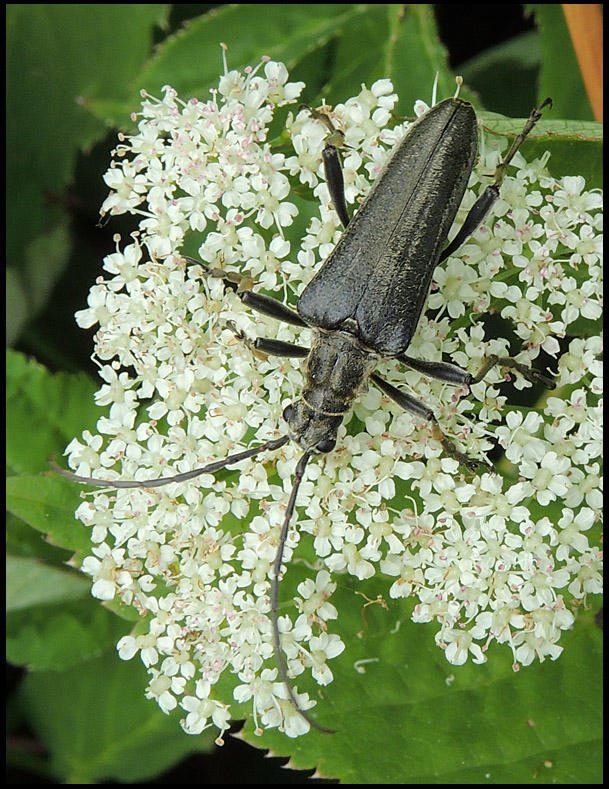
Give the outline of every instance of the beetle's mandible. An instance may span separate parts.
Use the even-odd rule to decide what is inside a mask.
[[[442,431],[432,411],[423,403],[380,378],[375,370],[380,359],[393,358],[417,371],[450,384],[472,386],[497,364],[517,370],[529,380],[553,387],[551,378],[510,358],[488,357],[476,376],[452,364],[418,360],[406,354],[425,304],[434,270],[474,233],[499,195],[507,166],[551,100],[544,101],[530,116],[495,173],[494,179],[473,205],[456,237],[447,245],[448,235],[463,197],[477,154],[477,118],[471,103],[455,98],[440,102],[418,119],[397,145],[359,210],[351,220],[346,206],[339,152],[332,143],[323,150],[324,168],[332,202],[345,228],[340,241],[300,296],[296,310],[251,289],[251,284],[239,275],[204,266],[208,276],[221,278],[254,310],[294,325],[313,328],[315,336],[311,348],[261,337],[252,342],[240,335],[253,349],[266,354],[304,359],[305,384],[300,397],[283,411],[288,433],[275,439],[182,474],[157,479],[113,481],[81,476],[60,470],[63,475],[83,483],[116,488],[155,487],[172,482],[184,482],[205,473],[210,473],[293,441],[302,449],[283,523],[274,564],[271,592],[273,642],[278,669],[294,706],[312,727],[328,732],[300,708],[289,680],[278,627],[278,594],[285,542],[306,465],[312,455],[334,450],[339,425],[370,381],[408,412],[427,421],[435,438],[441,442],[444,450],[472,472],[485,461],[467,458]],[[316,110],[310,113],[330,127],[333,143],[339,136],[328,117]],[[186,257],[188,263],[203,264]]]

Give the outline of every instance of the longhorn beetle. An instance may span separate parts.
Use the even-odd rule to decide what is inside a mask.
[[[385,381],[374,371],[380,359],[390,357],[421,373],[450,384],[470,386],[480,381],[495,364],[514,369],[532,382],[541,382],[553,389],[552,379],[508,357],[489,356],[476,376],[449,363],[418,360],[406,355],[427,297],[434,270],[474,233],[497,198],[510,162],[551,101],[547,98],[538,109],[534,109],[494,174],[494,180],[477,199],[453,240],[445,245],[477,156],[477,117],[471,104],[455,97],[440,102],[419,118],[398,144],[359,210],[351,220],[347,210],[341,166],[337,148],[329,142],[323,150],[324,170],[332,202],[345,228],[341,239],[298,299],[296,311],[271,297],[253,292],[251,282],[240,275],[204,266],[206,275],[221,279],[253,310],[297,326],[313,328],[315,335],[311,348],[265,338],[250,341],[236,332],[251,348],[264,354],[304,359],[305,384],[300,398],[283,410],[287,434],[183,474],[155,479],[113,481],[81,476],[60,469],[63,475],[83,483],[118,488],[155,487],[193,479],[294,441],[303,449],[295,473],[274,562],[271,595],[273,643],[278,670],[293,705],[312,727],[329,733],[300,708],[290,683],[278,625],[279,582],[286,539],[307,463],[312,456],[333,451],[340,423],[370,380],[407,412],[428,422],[432,433],[446,452],[472,472],[485,462],[469,459],[444,435],[430,407]],[[312,110],[311,117],[320,120],[323,113]],[[332,133],[332,121],[323,120]]]

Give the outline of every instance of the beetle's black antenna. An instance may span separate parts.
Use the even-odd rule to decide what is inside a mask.
[[[293,485],[282,528],[274,564],[274,573],[271,588],[271,603],[274,650],[279,673],[292,703],[294,707],[298,712],[309,724],[313,728],[324,733],[335,733],[335,730],[323,727],[309,716],[299,705],[289,680],[285,658],[281,648],[280,635],[278,621],[279,582],[285,544],[291,519],[294,511],[298,490],[303,477],[306,465],[313,452],[305,452],[301,457],[296,467]]]
[[[59,473],[68,478],[81,483],[102,487],[123,488],[140,488],[159,487],[171,483],[187,481],[205,473],[212,473],[230,465],[254,456],[262,451],[279,449],[289,441],[289,436],[285,435],[278,439],[274,439],[239,453],[230,455],[223,459],[193,470],[172,476],[146,480],[107,480],[91,477],[86,477],[75,474],[61,468],[51,461],[51,466]]]

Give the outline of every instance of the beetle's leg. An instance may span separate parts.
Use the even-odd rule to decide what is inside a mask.
[[[497,168],[495,175],[495,179],[500,185],[505,177],[508,165],[511,161],[528,135],[537,123],[542,117],[544,107],[552,107],[552,99],[546,98],[538,108],[533,108],[529,117],[520,133],[514,140],[508,152],[503,161]]]
[[[344,181],[340,159],[337,148],[344,146],[344,133],[334,125],[331,118],[326,113],[303,104],[298,109],[308,111],[312,118],[321,122],[325,125],[330,133],[322,154],[325,177],[332,202],[342,224],[346,228],[349,223],[350,219],[345,199],[344,188]]]
[[[265,338],[257,338],[253,343],[254,349],[267,355],[291,358],[306,358],[309,354],[311,349],[299,345],[282,341]]]
[[[265,295],[252,292],[248,290],[238,294],[242,302],[256,311],[269,316],[283,322],[303,327],[307,326],[306,322],[299,316],[297,312],[278,300]]]
[[[527,380],[533,383],[541,382],[548,388],[555,389],[555,383],[551,377],[531,367],[525,365],[510,357],[500,357],[496,355],[491,355],[485,359],[482,367],[476,376],[455,365],[448,363],[419,360],[403,354],[396,357],[401,362],[423,374],[450,384],[470,386],[481,381],[493,366],[497,365],[515,369]]]
[[[472,235],[482,222],[500,193],[500,188],[506,175],[507,167],[530,132],[542,116],[542,110],[547,106],[552,106],[551,99],[546,99],[539,107],[533,109],[520,134],[516,136],[506,156],[496,169],[493,183],[488,186],[474,204],[467,215],[464,223],[454,238],[439,256],[439,264],[452,254]]]
[[[471,472],[475,472],[478,466],[483,466],[489,469],[493,468],[486,461],[470,459],[456,448],[454,444],[442,431],[432,410],[422,402],[385,381],[376,374],[372,374],[371,377],[375,384],[390,398],[406,411],[426,420],[431,424],[433,437],[440,442],[446,454],[455,458]]]
[[[396,359],[411,368],[425,375],[445,382],[450,384],[461,385],[469,385],[472,377],[468,372],[453,364],[441,362],[426,361],[415,359],[404,354],[400,354]]]
[[[254,355],[258,357],[273,356],[297,358],[304,358],[310,353],[310,349],[299,345],[278,340],[265,338],[256,338],[254,341],[249,338],[240,330],[236,326],[233,321],[227,321],[228,326],[238,339],[250,349]]]
[[[333,145],[327,144],[322,152],[325,176],[332,202],[342,224],[346,228],[350,221],[349,215],[345,199],[344,185],[344,181],[340,159],[337,148]]]
[[[251,279],[235,272],[228,272],[219,268],[210,268],[203,263],[187,256],[182,256],[187,263],[201,266],[207,276],[222,279],[225,285],[230,288],[238,295],[242,302],[253,310],[269,316],[283,322],[303,327],[308,326],[296,311],[274,298],[258,293],[254,293],[251,289],[254,283]]]
[[[550,389],[554,389],[556,385],[553,379],[549,376],[531,367],[524,365],[511,357],[500,357],[494,354],[489,356],[484,360],[483,365],[476,376],[469,376],[470,380],[466,382],[470,386],[479,382],[483,379],[490,369],[496,365],[515,369],[527,380],[534,384],[540,382]]]

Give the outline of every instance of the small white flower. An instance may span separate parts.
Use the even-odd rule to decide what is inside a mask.
[[[473,656],[473,662],[478,664],[486,662],[486,658],[479,645],[474,642],[472,634],[468,631],[456,631],[451,629],[441,631],[441,640],[446,643],[445,652],[447,660],[454,665],[462,665],[467,661],[470,651]]]
[[[529,461],[521,463],[520,468],[523,475],[531,480],[531,485],[536,492],[536,497],[540,504],[545,505],[554,500],[559,496],[565,496],[569,486],[566,474],[571,464],[569,458],[565,457],[559,458],[557,454],[551,451],[546,454],[538,465]]]

